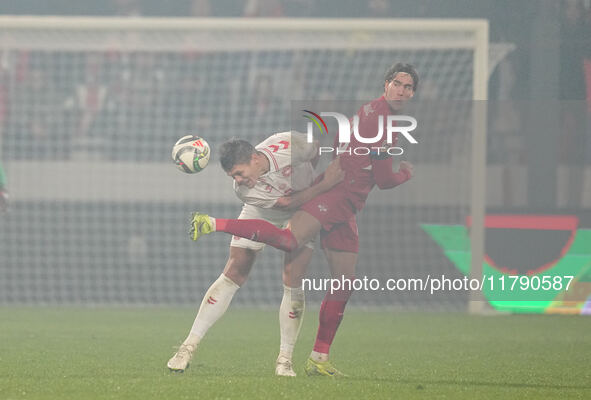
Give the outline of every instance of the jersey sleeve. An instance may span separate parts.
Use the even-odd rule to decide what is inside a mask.
[[[376,185],[381,189],[391,189],[405,182],[410,179],[410,175],[405,169],[398,172],[393,172],[393,160],[391,156],[385,158],[372,158],[372,172]]]

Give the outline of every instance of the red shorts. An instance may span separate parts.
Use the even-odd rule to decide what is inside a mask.
[[[320,234],[322,247],[329,249],[358,253],[359,245],[359,240],[355,214],[355,208],[342,192],[337,190],[331,190],[318,196],[304,204],[300,209],[307,212],[318,220],[322,226],[322,230]]]

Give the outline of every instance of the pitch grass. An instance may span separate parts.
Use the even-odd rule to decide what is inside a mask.
[[[348,398],[361,399],[384,398],[413,399],[540,399],[591,398],[591,318],[559,316],[529,316],[525,315],[481,317],[450,313],[409,313],[348,311],[333,347],[332,357],[336,365],[351,377],[339,380],[305,377],[302,366],[311,348],[317,324],[317,310],[308,310],[294,358],[298,377],[294,379],[272,376],[279,338],[276,311],[232,310],[209,332],[188,372],[173,375],[164,366],[174,351],[173,346],[183,339],[194,318],[193,309],[145,309],[0,308],[0,399],[201,399]]]

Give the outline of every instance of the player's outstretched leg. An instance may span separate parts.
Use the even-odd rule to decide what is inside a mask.
[[[196,241],[202,236],[214,232],[223,232],[251,240],[264,243],[287,252],[295,251],[298,247],[298,241],[289,229],[282,229],[277,227],[266,220],[256,219],[229,219],[213,218],[205,214],[196,212],[192,214],[191,223],[189,234],[192,240]]]

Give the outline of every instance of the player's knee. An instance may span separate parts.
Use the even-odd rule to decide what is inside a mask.
[[[244,284],[248,278],[250,272],[257,253],[249,249],[231,248],[230,255],[223,273],[235,283],[240,286]]]
[[[292,252],[296,250],[300,247],[299,243],[301,242],[293,233],[290,229],[291,228],[287,228],[282,230],[283,233],[280,238],[280,246],[282,251]]]
[[[288,264],[284,266],[283,275],[283,281],[284,285],[291,287],[302,287],[302,280],[305,274],[305,269],[300,266],[296,266],[292,264]]]

